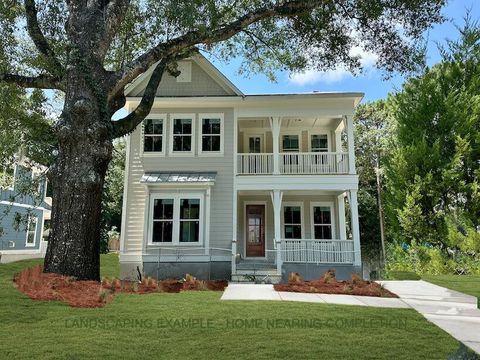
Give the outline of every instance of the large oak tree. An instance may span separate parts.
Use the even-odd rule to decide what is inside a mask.
[[[387,71],[412,71],[422,60],[421,37],[433,23],[441,20],[440,10],[446,0],[173,0],[24,0],[23,4],[16,0],[0,2],[0,81],[20,87],[58,90],[64,94],[63,110],[53,129],[59,145],[48,175],[53,188],[53,211],[49,244],[45,260],[45,271],[74,276],[80,279],[98,279],[101,199],[107,166],[112,156],[112,140],[130,133],[139,125],[150,110],[164,71],[176,75],[176,61],[203,50],[225,59],[236,56],[242,59],[241,72],[262,71],[271,76],[277,68],[298,71],[306,69],[326,70],[340,65],[354,72],[360,70],[360,61],[351,48],[359,48],[378,55],[377,66]],[[138,107],[122,119],[112,122],[112,115],[125,105],[124,88],[153,65],[154,70]]]

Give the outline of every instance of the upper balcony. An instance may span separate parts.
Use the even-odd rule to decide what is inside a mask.
[[[353,126],[351,116],[339,116],[337,117],[306,117],[298,118],[294,117],[238,118],[236,168],[236,174],[240,176],[273,175],[355,175],[355,165],[353,147]]]

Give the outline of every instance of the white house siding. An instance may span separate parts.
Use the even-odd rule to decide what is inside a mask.
[[[188,61],[192,64],[191,82],[177,82],[176,78],[167,73],[164,74],[157,91],[157,97],[163,97],[200,96],[222,96],[235,95],[232,91],[226,89],[220,85],[196,63],[192,61]],[[148,81],[147,77],[138,87],[139,91],[134,96],[142,96],[144,91],[144,86]]]
[[[216,171],[217,175],[215,183],[211,189],[210,226],[210,247],[230,249],[231,245],[232,229],[233,157],[234,150],[233,145],[233,108],[194,108],[160,109],[155,108],[152,112],[165,114],[182,113],[193,113],[197,114],[195,130],[195,155],[186,157],[170,156],[168,152],[170,139],[169,135],[171,124],[169,115],[165,129],[164,146],[167,150],[165,156],[141,156],[141,129],[140,125],[130,136],[130,149],[128,179],[128,190],[126,196],[126,207],[124,237],[124,252],[141,252],[144,246],[145,238],[144,233],[146,190],[145,185],[140,183],[141,176],[146,172],[165,171],[179,172],[184,171]],[[223,156],[203,157],[198,155],[198,138],[200,130],[198,115],[202,113],[224,113],[224,152]],[[147,250],[153,255],[159,251]]]

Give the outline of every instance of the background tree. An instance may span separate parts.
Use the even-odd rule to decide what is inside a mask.
[[[480,42],[480,26],[467,18],[466,26],[459,28],[460,39],[454,42],[450,41],[442,51],[442,61],[419,76],[409,80],[391,100],[392,115],[396,120],[395,146],[386,164],[387,194],[387,218],[395,241],[406,244],[421,243],[435,246],[442,250],[445,256],[460,253],[478,256],[478,244],[474,246],[476,230],[480,223]],[[470,252],[465,248],[465,244],[471,244]]]
[[[184,0],[166,1],[142,0],[24,0],[23,6],[16,2],[1,2],[0,9],[0,81],[20,86],[63,91],[65,100],[61,115],[53,130],[58,142],[58,153],[48,175],[53,188],[52,227],[45,262],[45,271],[74,276],[80,279],[99,279],[100,220],[102,193],[107,168],[112,156],[112,140],[134,130],[151,110],[157,88],[165,71],[177,74],[175,62],[203,49],[227,59],[233,56],[242,56],[242,71],[263,71],[271,76],[274,69],[302,70],[306,68],[327,69],[343,64],[352,71],[359,71],[360,61],[349,52],[354,45],[378,55],[377,66],[388,71],[410,71],[420,62],[422,53],[416,45],[424,32],[433,23],[441,20],[440,10],[445,0],[338,0],[241,0],[237,1],[213,0]],[[124,88],[153,65],[154,70],[138,107],[123,119],[112,121],[112,115],[125,104]]]
[[[354,119],[355,123],[355,150],[357,170],[359,177],[359,201],[360,229],[364,256],[375,262],[376,258],[385,261],[385,228],[383,198],[384,189],[383,178],[383,168],[385,160],[389,155],[393,130],[393,124],[387,108],[387,102],[383,100],[359,105],[356,110]]]

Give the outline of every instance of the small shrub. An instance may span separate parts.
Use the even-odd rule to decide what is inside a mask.
[[[359,274],[355,273],[352,273],[351,277],[351,281],[353,285],[358,286],[362,286],[367,284],[367,282],[363,279],[361,278]]]
[[[291,272],[288,277],[288,283],[291,284],[297,284],[302,282],[302,279],[298,272]]]
[[[108,297],[110,293],[111,292],[107,289],[102,288],[99,292],[98,297],[99,302],[104,303],[106,302]]]
[[[320,280],[321,281],[327,284],[336,282],[336,274],[335,269],[330,269],[325,272],[325,273],[321,275]]]

